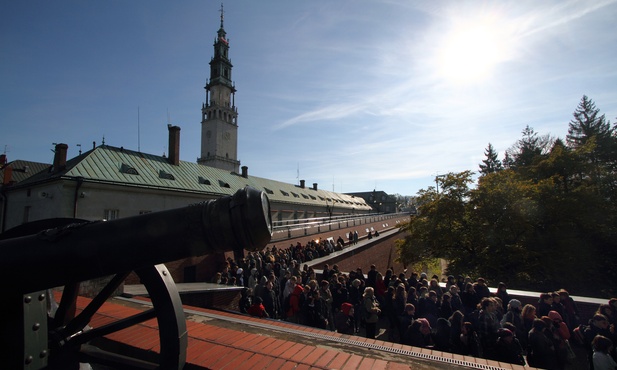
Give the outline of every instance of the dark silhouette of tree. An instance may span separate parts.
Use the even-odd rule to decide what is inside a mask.
[[[506,159],[504,161],[508,168],[512,168],[515,169],[530,166],[540,157],[546,154],[550,148],[553,141],[549,135],[537,136],[539,135],[528,124],[522,132],[523,137],[516,142],[513,146],[506,151]]]
[[[596,137],[597,153],[601,152],[608,149],[611,145],[611,141],[613,141],[613,130],[610,125],[610,122],[606,121],[604,114],[600,115],[600,111],[592,100],[584,94],[577,108],[573,113],[573,118],[569,123],[568,133],[566,139],[568,146],[576,149],[587,143],[592,138]]]
[[[498,154],[494,149],[491,143],[489,143],[485,151],[485,158],[479,166],[481,175],[485,175],[499,171],[503,170],[503,166],[501,162],[498,158]]]

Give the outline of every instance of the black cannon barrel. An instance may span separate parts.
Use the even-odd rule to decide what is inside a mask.
[[[25,293],[81,281],[161,263],[218,252],[262,249],[270,241],[272,229],[269,202],[265,193],[246,187],[233,195],[181,208],[107,221],[98,221],[72,224],[62,228],[50,229],[34,234],[0,241],[0,277],[11,287]]]

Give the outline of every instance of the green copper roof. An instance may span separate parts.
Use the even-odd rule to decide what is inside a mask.
[[[266,192],[272,202],[285,202],[309,205],[332,205],[336,207],[360,210],[371,209],[362,198],[349,195],[300,186],[253,176],[244,177],[239,174],[190,162],[180,161],[178,165],[172,165],[166,157],[158,156],[106,145],[102,145],[68,161],[64,169],[57,172],[43,171],[23,181],[22,185],[45,182],[60,178],[83,178],[84,181],[114,184],[121,186],[131,186],[176,191],[201,193],[213,196],[229,195],[246,186]]]

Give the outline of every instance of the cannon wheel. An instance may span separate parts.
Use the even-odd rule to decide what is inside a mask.
[[[93,365],[102,365],[94,368],[127,369],[183,369],[186,359],[187,337],[186,320],[177,288],[166,266],[161,264],[135,270],[148,292],[154,308],[94,329],[88,326],[94,315],[128,276],[131,271],[115,275],[101,291],[80,313],[76,315],[76,306],[80,282],[64,286],[61,299],[55,314],[50,315],[48,322],[48,340],[50,352],[48,369],[79,369],[79,363],[89,363]],[[99,348],[91,343],[100,343],[102,337],[139,324],[156,317],[159,328],[160,355],[147,359],[129,356]],[[22,225],[4,233],[0,239],[32,234],[48,228],[61,227],[76,223],[88,221],[73,219],[50,219]]]
[[[109,323],[101,327],[91,328],[87,326],[93,316],[130,273],[116,274],[106,286],[79,314],[75,315],[78,284],[65,287],[58,309],[50,327],[51,350],[50,365],[60,368],[79,362],[108,366],[112,368],[133,369],[183,369],[186,360],[187,336],[185,316],[176,286],[166,267],[160,264],[135,271],[148,291],[153,304],[153,308],[121,320]],[[159,329],[160,354],[157,361],[152,362],[101,349],[89,343],[96,343],[100,338],[157,317]],[[53,362],[58,361],[58,366]]]

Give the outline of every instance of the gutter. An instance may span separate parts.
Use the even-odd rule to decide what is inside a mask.
[[[84,181],[84,177],[77,177],[76,180],[76,186],[74,195],[73,206],[73,218],[78,218],[76,217],[77,209],[77,204],[79,197],[79,190],[82,185]]]

